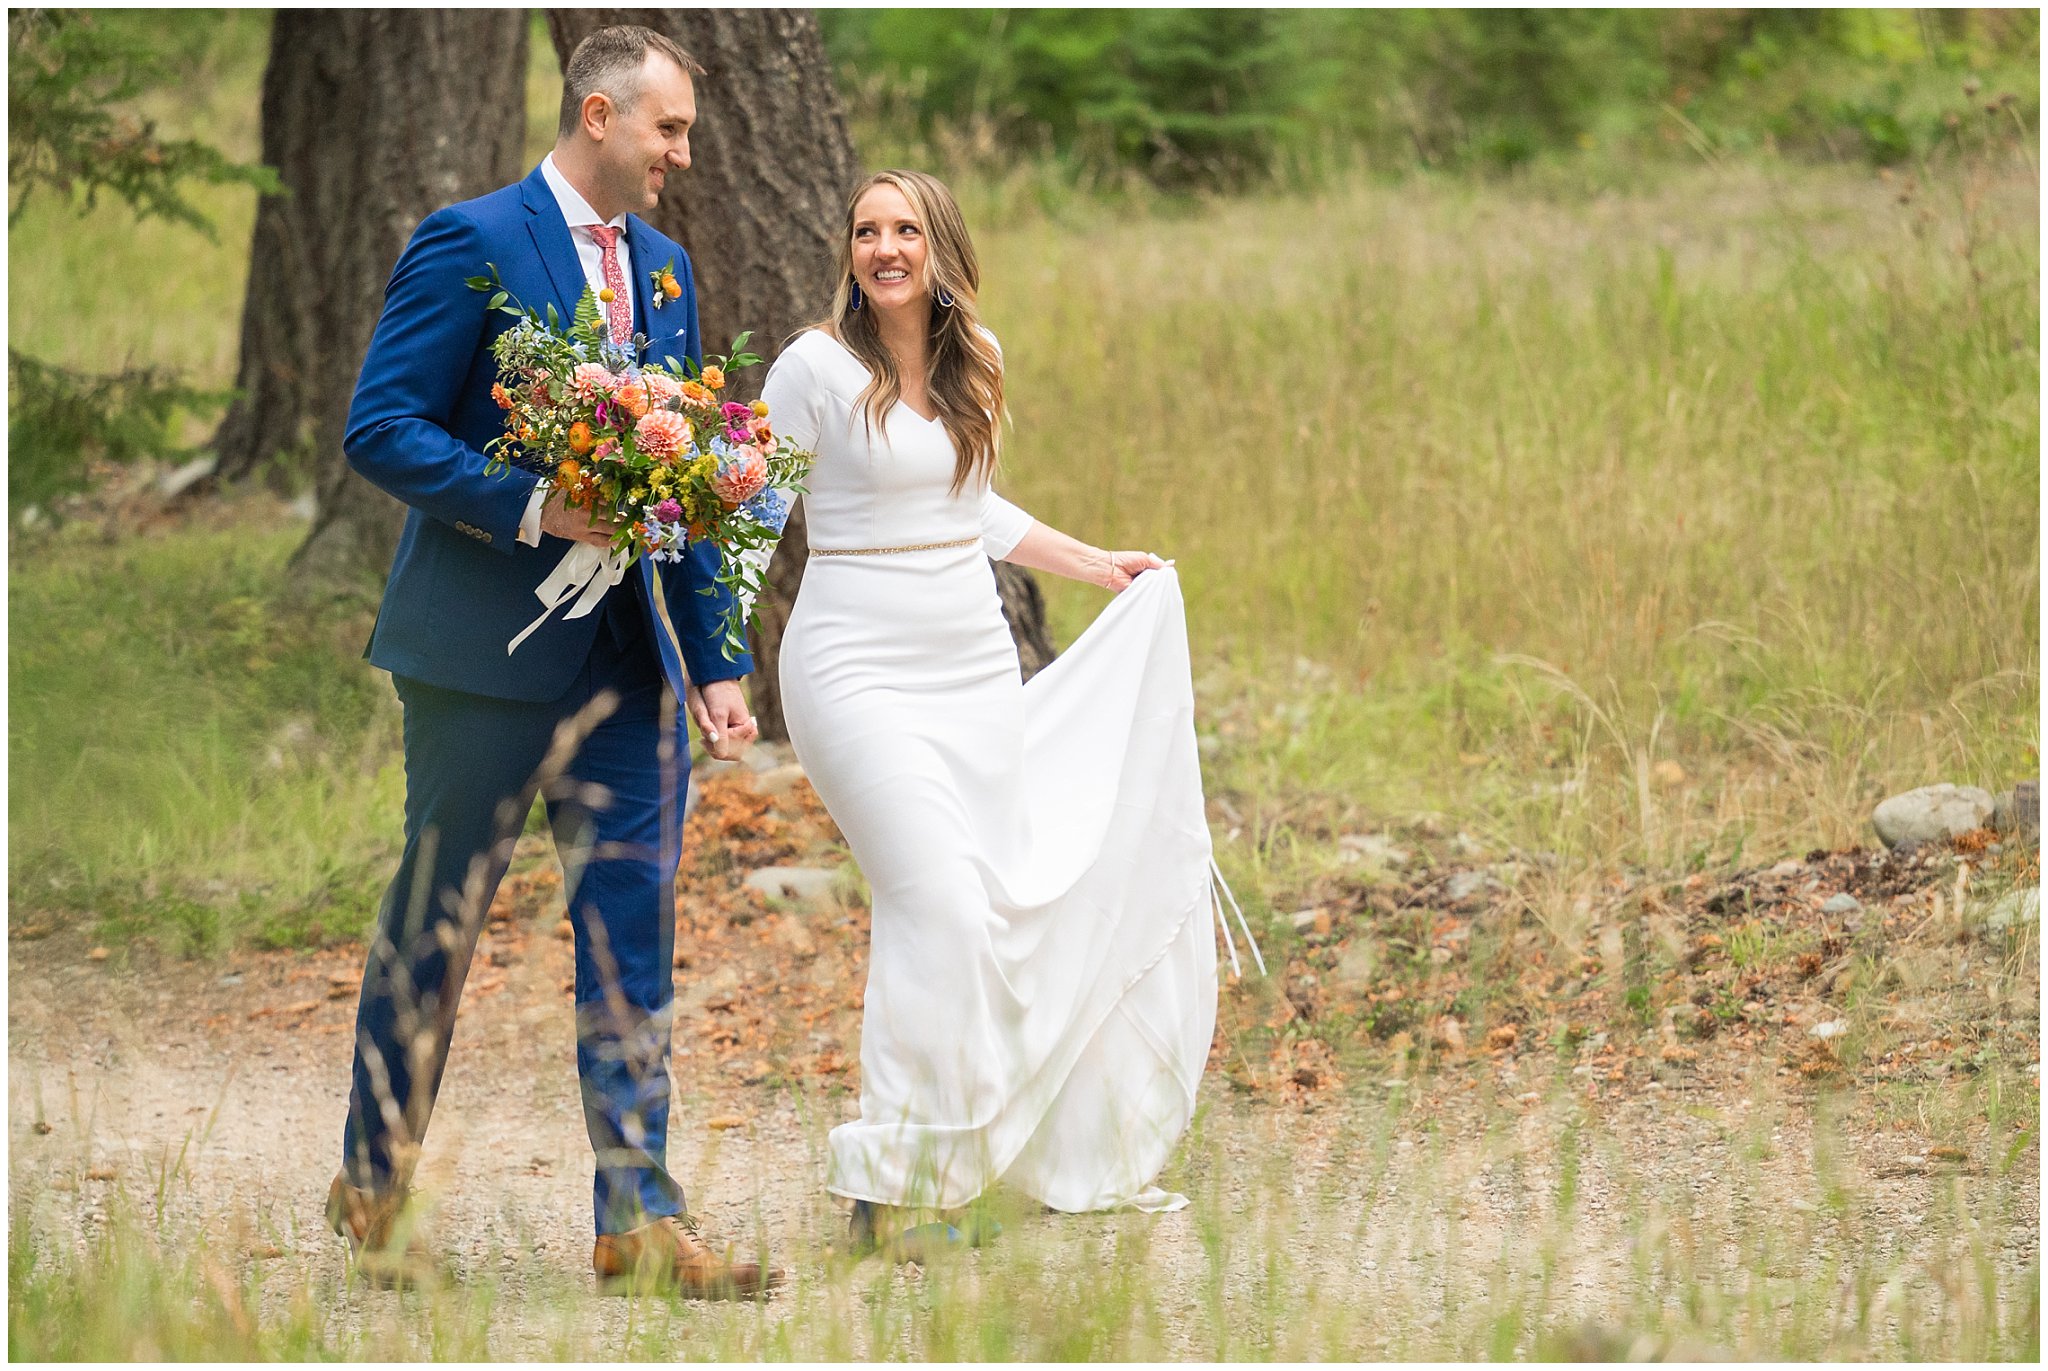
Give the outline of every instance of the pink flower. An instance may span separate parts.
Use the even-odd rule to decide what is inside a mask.
[[[634,430],[635,441],[640,451],[657,460],[673,458],[689,446],[691,438],[690,426],[682,416],[671,411],[658,409],[650,411],[638,420]]]
[[[729,424],[740,419],[751,421],[753,414],[751,407],[745,404],[734,402],[727,402],[721,408],[721,415]]]
[[[595,401],[613,392],[618,387],[618,378],[603,365],[596,363],[581,363],[574,368],[569,381],[569,391],[575,399],[587,403]]]
[[[664,373],[649,371],[635,379],[645,388],[655,408],[665,407],[681,398],[682,393],[680,383]]]
[[[679,503],[673,499],[665,499],[655,506],[651,512],[655,519],[667,523],[676,523],[682,519],[682,509]]]
[[[766,443],[772,438],[772,430],[767,418],[757,418],[749,425],[749,431],[752,439],[757,443]]]
[[[765,487],[768,477],[767,463],[758,452],[748,450],[733,455],[724,461],[711,479],[711,487],[728,507],[735,507],[754,497]]]
[[[617,440],[608,438],[602,442],[591,452],[589,460],[594,463],[619,458],[621,451],[621,445]]]

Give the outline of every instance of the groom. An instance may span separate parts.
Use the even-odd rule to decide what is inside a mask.
[[[342,1167],[330,1191],[327,1215],[372,1278],[403,1283],[426,1264],[403,1203],[449,1050],[456,1008],[481,924],[538,790],[569,875],[566,893],[575,934],[577,1057],[586,1122],[596,1157],[594,1270],[605,1288],[647,1285],[699,1296],[754,1295],[781,1281],[781,1271],[733,1261],[704,1244],[665,1165],[675,878],[689,753],[677,698],[721,751],[745,743],[755,732],[739,682],[752,663],[720,655],[727,594],[715,584],[716,553],[705,545],[659,569],[643,556],[586,618],[552,617],[512,654],[505,647],[542,609],[534,590],[576,542],[608,547],[612,531],[519,470],[488,476],[482,448],[502,430],[490,344],[513,321],[464,284],[493,263],[517,300],[570,317],[586,285],[611,297],[603,306],[613,342],[647,334],[646,360],[702,356],[690,262],[681,248],[630,212],[651,210],[667,178],[688,167],[697,65],[678,45],[648,28],[617,26],[593,32],[569,58],[556,148],[522,183],[436,212],[421,223],[395,269],[351,406],[343,447],[355,470],[410,506],[367,657],[391,674],[404,707],[405,849],[382,904],[362,987]],[[652,284],[666,271],[682,288],[673,298]]]

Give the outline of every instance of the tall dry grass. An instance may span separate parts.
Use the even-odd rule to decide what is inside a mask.
[[[1093,540],[1152,547],[1179,558],[1198,652],[1221,670],[1207,699],[1227,784],[1340,792],[1372,814],[1448,808],[1526,844],[1662,865],[1867,838],[1867,807],[1888,790],[1944,779],[1998,786],[2034,769],[2038,743],[2038,213],[2027,167],[1978,161],[1930,174],[1902,198],[1902,183],[1851,172],[1732,166],[1675,177],[1645,196],[1553,199],[1510,185],[1358,183],[1314,196],[1221,204],[1195,215],[1030,224],[985,236],[987,310],[1006,345],[1017,424],[1007,483],[1033,512]],[[1094,612],[1087,592],[1055,588],[1055,613],[1070,634]]]

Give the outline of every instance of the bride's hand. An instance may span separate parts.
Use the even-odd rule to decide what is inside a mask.
[[[1128,551],[1105,552],[1106,568],[1103,579],[1097,582],[1114,593],[1119,593],[1128,588],[1140,573],[1148,570],[1164,568],[1169,564],[1150,552]]]
[[[715,698],[707,704],[703,692],[694,684],[686,684],[685,709],[697,726],[710,756],[718,761],[737,761],[743,756],[748,745],[758,737],[758,726],[746,708],[744,698],[736,682],[713,682],[712,687]],[[722,714],[724,727],[720,726]]]

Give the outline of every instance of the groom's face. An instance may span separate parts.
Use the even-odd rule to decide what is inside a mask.
[[[627,108],[615,111],[597,147],[606,196],[614,200],[616,211],[644,213],[655,207],[669,174],[690,166],[689,133],[697,114],[692,81],[689,74],[659,52],[648,52],[642,72],[640,92]]]

